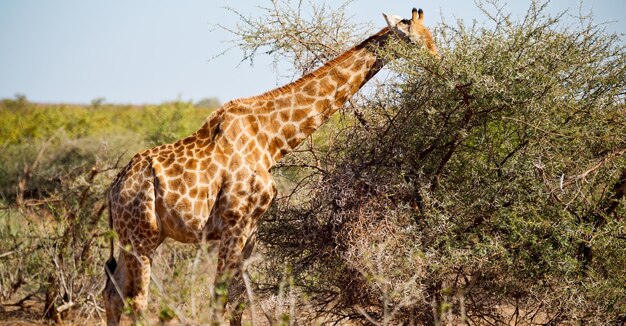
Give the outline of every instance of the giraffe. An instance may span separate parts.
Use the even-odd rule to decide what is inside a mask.
[[[227,301],[241,297],[241,283],[242,263],[253,251],[258,220],[269,207],[277,191],[269,169],[324,123],[355,93],[383,67],[385,61],[377,55],[377,48],[383,46],[392,37],[421,44],[432,54],[437,54],[431,33],[423,24],[423,11],[413,8],[411,20],[383,14],[388,26],[314,71],[291,83],[257,96],[230,101],[212,113],[198,130],[189,136],[176,142],[155,147],[136,154],[119,173],[108,191],[109,219],[110,226],[117,233],[122,250],[115,261],[112,240],[110,257],[105,265],[107,280],[103,293],[108,325],[118,325],[125,302],[129,304],[137,319],[147,307],[151,265],[155,249],[168,237],[183,243],[196,243],[213,240],[219,240],[215,286],[228,287]],[[241,313],[232,315],[231,323],[238,324],[242,321]]]

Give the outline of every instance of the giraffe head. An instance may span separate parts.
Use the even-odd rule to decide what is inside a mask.
[[[391,31],[402,39],[414,43],[423,44],[431,54],[437,55],[437,50],[431,33],[429,29],[425,27],[423,23],[424,19],[424,14],[422,9],[413,8],[412,13],[412,19],[404,19],[398,16],[383,14],[384,17]]]

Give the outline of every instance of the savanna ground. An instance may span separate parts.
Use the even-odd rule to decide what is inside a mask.
[[[252,302],[244,314],[250,324],[299,324],[530,325],[623,325],[626,321],[626,59],[621,36],[609,34],[589,16],[577,13],[547,15],[544,2],[535,2],[521,19],[513,19],[497,1],[477,2],[484,12],[486,25],[446,22],[433,27],[441,58],[430,57],[417,46],[394,42],[380,52],[394,58],[384,79],[375,80],[334,119],[274,170],[281,192],[260,226],[258,254],[248,263],[247,286]],[[110,180],[136,151],[185,136],[201,125],[210,110],[182,102],[142,107],[108,105],[98,100],[87,106],[38,105],[21,96],[0,101],[0,318],[4,324],[27,324],[66,320],[99,324],[103,313],[99,293],[104,283],[102,265],[108,254],[108,240],[115,235],[108,230],[103,197]],[[232,35],[249,59],[260,53],[270,53],[279,62],[291,64],[293,76],[307,72],[368,35],[367,27],[346,20],[343,4],[308,7],[307,3],[274,0],[261,17],[244,18]],[[211,280],[215,258],[207,247],[166,243],[160,250],[154,264],[149,323],[206,324],[215,318]]]

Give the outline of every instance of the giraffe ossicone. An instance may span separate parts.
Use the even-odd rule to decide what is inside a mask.
[[[135,318],[139,318],[147,306],[151,264],[156,248],[168,237],[184,243],[195,243],[212,240],[219,240],[216,284],[229,286],[228,301],[243,300],[241,276],[243,260],[249,257],[254,246],[257,224],[261,216],[269,207],[276,193],[276,188],[269,169],[318,128],[373,76],[381,69],[385,62],[377,54],[377,49],[385,44],[391,36],[414,42],[419,40],[433,55],[437,52],[430,32],[423,24],[423,11],[413,9],[412,18],[408,19],[385,15],[388,26],[311,73],[291,83],[258,96],[230,101],[212,113],[195,133],[176,142],[155,147],[136,154],[120,172],[110,187],[108,197],[111,226],[117,233],[122,249],[116,262],[112,252],[106,264],[107,283],[103,292],[108,325],[118,325],[126,301],[130,304]],[[241,323],[241,313],[231,316],[231,323]]]

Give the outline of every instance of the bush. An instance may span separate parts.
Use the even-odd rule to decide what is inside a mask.
[[[312,151],[287,164],[291,172],[297,164],[306,177],[273,208],[259,234],[266,247],[268,278],[259,284],[260,289],[277,290],[281,280],[292,276],[296,289],[306,294],[306,308],[335,320],[350,319],[389,323],[434,324],[440,322],[499,323],[560,323],[621,324],[626,318],[626,252],[624,248],[626,173],[626,107],[624,102],[626,57],[618,36],[608,34],[588,17],[580,17],[580,24],[566,24],[563,15],[551,16],[545,13],[546,3],[533,3],[523,20],[515,20],[501,10],[487,10],[480,4],[493,27],[442,24],[435,33],[442,58],[432,58],[416,47],[393,43],[382,52],[399,59],[390,64],[397,77],[374,91],[371,98],[361,103],[359,119],[350,118],[330,136],[338,139],[333,147],[307,147]]]

